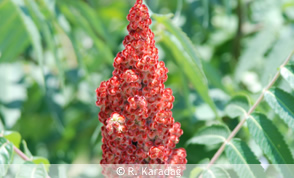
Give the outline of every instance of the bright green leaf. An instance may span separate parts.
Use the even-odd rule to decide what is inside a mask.
[[[285,142],[283,137],[274,124],[262,114],[255,113],[250,116],[247,120],[248,128],[251,135],[255,141],[260,147],[263,151],[265,155],[269,158],[272,163],[277,164],[278,167],[280,167],[281,172],[284,176],[285,177],[290,177],[291,174],[293,174],[293,170],[285,164],[294,164],[294,161],[288,146]],[[279,164],[284,164],[283,166],[279,166]]]
[[[294,63],[292,64],[286,65],[285,67],[281,68],[281,74],[284,79],[288,82],[290,86],[294,89]]]
[[[228,103],[225,109],[226,114],[231,118],[239,117],[240,116],[244,116],[247,112],[249,109],[249,100],[247,96],[245,95],[236,95],[238,96],[234,96]]]
[[[294,107],[293,100],[294,102],[294,97],[288,93],[278,88],[274,88],[267,91],[266,91],[264,95],[265,99],[270,106],[280,117],[282,119],[288,124],[288,126],[294,130]]]
[[[231,164],[233,164],[233,167],[237,173],[241,178],[252,178],[256,177],[257,178],[261,177],[265,177],[264,171],[256,157],[250,149],[245,143],[238,139],[233,139],[226,145],[225,150],[226,155]]]
[[[2,137],[0,137],[0,177],[4,177],[6,174],[10,163],[11,163],[13,151],[13,144],[8,141],[8,140]]]
[[[203,178],[230,178],[230,176],[228,172],[224,169],[220,167],[214,166],[204,171],[202,175]]]
[[[190,177],[189,175],[190,178],[195,178],[199,176],[203,170],[204,169],[200,167],[196,167],[192,169],[190,173]]]
[[[5,131],[4,133],[4,137],[8,140],[15,146],[16,146],[18,149],[21,141],[21,137],[20,133],[13,131]]]
[[[226,126],[222,125],[211,125],[213,126],[206,127],[202,129],[192,138],[188,140],[186,144],[204,144],[208,145],[213,144],[223,143],[229,135],[230,133],[230,131]]]
[[[21,165],[16,175],[16,178],[47,178],[47,176],[48,176],[44,165],[40,164],[33,164],[33,162],[28,161]]]
[[[45,167],[47,172],[49,171],[50,163],[48,159],[43,157],[33,157],[33,158],[32,162],[36,164],[44,164]]]

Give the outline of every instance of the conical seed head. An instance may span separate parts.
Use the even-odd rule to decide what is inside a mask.
[[[169,163],[178,164],[186,164],[186,153],[185,149],[176,149],[175,146],[183,132],[180,128],[180,124],[174,122],[171,110],[173,106],[174,97],[171,89],[165,88],[164,83],[167,79],[167,74],[168,70],[163,61],[158,61],[158,50],[155,45],[154,34],[149,27],[152,22],[149,15],[147,6],[142,4],[142,0],[137,0],[135,4],[130,10],[127,18],[129,25],[127,26],[128,34],[123,41],[125,49],[117,54],[113,64],[114,68],[113,75],[108,81],[102,82],[96,91],[97,95],[97,100],[96,104],[101,107],[99,115],[99,121],[103,123],[101,131],[103,139],[103,155],[102,164],[112,164],[125,163],[132,164],[136,163],[147,164],[165,164]],[[110,157],[108,155],[115,155]]]

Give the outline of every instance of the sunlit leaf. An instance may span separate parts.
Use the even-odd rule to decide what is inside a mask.
[[[190,177],[189,175],[190,178],[194,178],[199,176],[203,170],[204,169],[200,167],[196,167],[192,169],[190,173]]]
[[[5,131],[4,133],[4,137],[8,140],[15,146],[16,146],[18,149],[21,141],[21,136],[19,132],[11,131]]]
[[[226,126],[222,125],[211,125],[213,126],[206,127],[200,130],[195,136],[188,140],[186,144],[208,144],[206,145],[214,144],[223,143],[229,135],[230,133],[229,129]]]
[[[294,100],[294,96],[293,96],[286,92],[278,88],[274,88],[267,91],[266,90],[264,97],[266,98],[265,99],[270,106],[280,117],[282,119],[287,123],[289,127],[291,127],[294,131],[294,106],[293,102]]]
[[[265,115],[257,113],[255,113],[250,116],[247,120],[248,128],[251,135],[255,141],[260,147],[263,151],[265,155],[269,158],[272,163],[277,164],[278,167],[280,167],[281,172],[284,176],[285,177],[291,177],[290,175],[294,176],[294,170],[290,168],[287,164],[294,164],[294,161],[288,146],[285,142],[283,137],[281,133],[280,133],[275,125],[268,119],[267,119]],[[279,166],[280,164],[284,166]]]
[[[281,68],[281,74],[284,79],[288,82],[290,86],[294,89],[294,63],[290,64],[285,66],[286,67]]]
[[[228,103],[225,109],[226,114],[231,118],[234,118],[240,116],[244,116],[247,112],[249,109],[249,101],[247,96],[245,95],[236,95],[238,96],[234,96]]]
[[[244,142],[239,139],[233,139],[228,143],[226,144],[225,151],[226,155],[228,159],[239,176],[239,177],[244,178],[252,178],[256,177],[257,178],[261,177],[265,177],[265,174],[259,162],[256,157],[250,149]]]
[[[34,156],[32,160],[33,163],[36,164],[42,164],[45,166],[47,173],[49,171],[50,163],[48,159],[43,157],[36,157]]]

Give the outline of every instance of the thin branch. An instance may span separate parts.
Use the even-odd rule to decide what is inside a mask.
[[[31,161],[33,160],[28,157],[29,156],[24,155],[26,154],[24,153],[14,145],[13,144],[13,149],[15,153],[21,157],[24,161]],[[5,134],[1,133],[0,132],[0,137],[5,137],[3,135]],[[50,177],[48,174],[46,178],[50,178]]]
[[[249,110],[238,125],[236,126],[229,136],[224,142],[219,149],[215,154],[209,163],[207,167],[208,170],[211,166],[212,166],[222,153],[224,150],[226,145],[238,132],[241,128],[245,122],[246,120],[255,109],[260,103],[262,100],[264,96],[264,94],[268,89],[272,87],[272,86],[278,78],[279,77],[281,68],[283,68],[290,60],[294,53],[294,49],[291,53],[279,68],[278,72],[276,73],[274,77],[269,84],[265,87],[257,100],[254,104]]]
[[[15,146],[13,144],[13,148],[16,153],[24,160],[27,161],[31,161],[31,159],[25,155],[22,151]]]

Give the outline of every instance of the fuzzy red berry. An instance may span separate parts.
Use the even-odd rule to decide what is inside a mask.
[[[168,70],[163,61],[158,61],[158,50],[155,46],[154,35],[149,26],[152,22],[149,16],[148,9],[142,2],[142,0],[137,0],[135,4],[130,10],[127,19],[129,22],[127,29],[129,33],[125,38],[123,42],[125,49],[117,54],[114,60],[113,66],[114,66],[113,76],[107,81],[102,82],[96,91],[97,99],[96,104],[101,107],[99,115],[99,121],[103,123],[101,130],[102,136],[102,157],[101,164],[132,164],[136,163],[145,164],[187,164],[186,151],[182,148],[174,148],[179,141],[179,137],[183,134],[180,123],[174,121],[171,110],[173,106],[174,98],[171,89],[165,88],[164,83],[167,79],[167,74]]]

